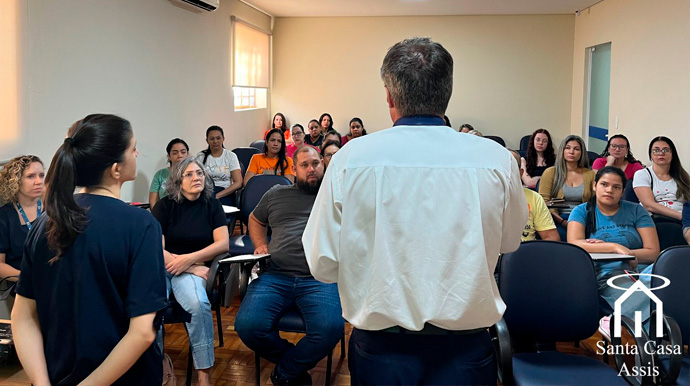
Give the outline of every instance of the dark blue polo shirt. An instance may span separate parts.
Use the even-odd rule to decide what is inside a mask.
[[[76,385],[100,365],[128,330],[130,318],[158,311],[167,305],[161,230],[158,223],[149,212],[126,204],[115,198],[80,193],[74,196],[78,204],[87,209],[88,226],[64,252],[59,261],[49,264],[54,255],[47,245],[46,228],[48,217],[45,213],[28,234],[17,292],[21,296],[35,300],[44,342],[44,349],[51,385]],[[158,346],[154,343],[114,385],[158,385],[162,383],[162,355]]]

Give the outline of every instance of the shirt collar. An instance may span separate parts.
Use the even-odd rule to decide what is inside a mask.
[[[425,126],[445,126],[445,121],[441,117],[433,115],[415,115],[413,116],[403,117],[398,119],[394,124],[394,126],[399,126],[403,125],[408,126],[414,126],[418,125]]]

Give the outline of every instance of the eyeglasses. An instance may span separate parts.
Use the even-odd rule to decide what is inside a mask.
[[[292,135],[295,136],[300,136],[305,134],[302,132],[293,132]]]
[[[653,148],[655,149],[652,149],[652,154],[656,155],[665,154],[669,154],[671,153],[671,149],[669,148],[665,148],[661,149],[657,148]]]
[[[198,171],[193,171],[187,172],[183,174],[183,178],[187,179],[191,179],[195,176],[199,178],[203,178],[204,176],[204,172],[201,170],[196,170]]]
[[[623,150],[627,148],[627,145],[617,145],[614,144],[610,145],[611,148],[619,150]]]
[[[324,153],[323,156],[325,158],[329,158],[329,159],[336,153]]]

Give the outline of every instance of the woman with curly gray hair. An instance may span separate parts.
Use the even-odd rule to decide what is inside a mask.
[[[229,235],[224,212],[220,203],[214,196],[214,187],[213,182],[198,159],[186,158],[173,166],[171,174],[166,183],[167,196],[160,200],[152,210],[152,214],[161,224],[163,237],[165,262],[173,293],[177,301],[191,316],[191,321],[187,325],[194,363],[198,373],[198,385],[210,385],[210,370],[214,362],[214,331],[210,305],[205,289],[208,269],[203,263],[226,251],[229,246]]]
[[[33,223],[42,213],[42,206],[41,197],[45,189],[44,180],[45,176],[43,163],[37,156],[29,155],[23,155],[13,159],[0,170],[0,196],[6,204],[0,208],[0,279],[4,278],[13,281],[17,279],[11,277],[19,275],[23,252],[23,246],[27,235]]]

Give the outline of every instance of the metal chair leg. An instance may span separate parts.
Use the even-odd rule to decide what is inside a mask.
[[[220,304],[217,304],[215,311],[216,313],[217,325],[218,331],[219,347],[224,347],[224,342],[222,325],[221,316],[221,311]]]
[[[260,359],[259,355],[255,352],[255,361],[256,383],[255,381],[256,386],[261,386],[260,377],[261,379]]]
[[[193,362],[193,355],[191,341],[190,343],[188,357],[187,369],[186,376],[186,386],[191,386],[192,378],[192,372],[194,371]]]
[[[345,356],[345,333],[343,333],[343,335],[341,339],[341,358],[344,358]]]
[[[325,380],[325,386],[330,386],[331,377],[332,365],[332,352],[330,352],[327,357],[326,377]]]

